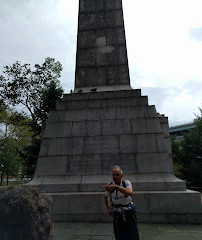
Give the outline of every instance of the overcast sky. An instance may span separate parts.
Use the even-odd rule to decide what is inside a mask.
[[[142,95],[148,95],[149,100],[149,104],[155,105],[158,112],[169,117],[170,125],[183,123],[191,120],[195,117],[194,114],[199,114],[198,107],[202,107],[202,16],[201,12],[202,6],[202,0],[123,0],[124,15],[131,84],[132,88],[142,88]],[[67,94],[74,88],[74,82],[78,9],[78,4],[79,0],[0,0],[0,75],[4,66],[11,65],[18,60],[22,63],[43,63],[46,57],[52,57],[61,62],[63,66],[63,71],[61,79],[61,83]]]

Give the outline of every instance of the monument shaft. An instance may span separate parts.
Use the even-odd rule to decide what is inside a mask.
[[[90,87],[122,85],[130,85],[127,54],[122,7],[122,0],[80,0],[79,15],[78,37],[77,42],[76,71],[75,89]]]

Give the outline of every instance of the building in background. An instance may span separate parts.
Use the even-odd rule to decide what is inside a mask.
[[[183,140],[183,134],[188,132],[192,129],[195,128],[195,124],[193,122],[189,122],[189,123],[182,124],[173,126],[169,128],[170,134],[171,136],[175,136],[176,137],[175,141],[178,141]]]

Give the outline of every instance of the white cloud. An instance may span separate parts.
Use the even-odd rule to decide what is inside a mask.
[[[159,112],[169,116],[170,121],[178,121],[194,117],[193,112],[197,112],[198,107],[202,105],[201,93],[202,71],[201,65],[202,59],[202,43],[201,39],[202,19],[201,11],[202,7],[202,0],[123,0],[124,13],[131,80],[131,85],[135,88],[142,88],[143,95],[149,95],[149,100],[150,104],[155,104]],[[67,93],[74,87],[74,81],[76,50],[77,20],[78,18],[78,0],[0,0],[0,31],[1,35],[0,42],[0,68],[2,71],[3,66],[12,64],[17,60],[28,63],[42,63],[47,56],[54,57],[63,64],[63,70],[61,82]]]

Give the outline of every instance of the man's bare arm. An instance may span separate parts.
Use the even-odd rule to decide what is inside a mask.
[[[133,189],[131,188],[127,188],[119,186],[117,189],[117,190],[126,195],[131,196],[132,196],[133,192]],[[106,185],[104,186],[106,190],[110,192],[114,190],[115,189],[115,185]]]
[[[105,203],[107,210],[109,214],[109,215],[113,216],[113,212],[110,206],[110,202],[109,197],[105,196]]]

